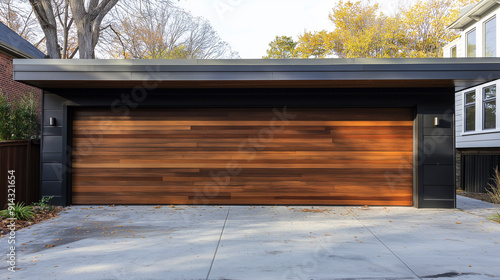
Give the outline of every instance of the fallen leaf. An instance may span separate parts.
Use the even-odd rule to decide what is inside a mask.
[[[55,247],[55,245],[45,245],[46,249],[47,248]]]

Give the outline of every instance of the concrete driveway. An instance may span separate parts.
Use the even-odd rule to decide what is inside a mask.
[[[72,207],[55,219],[18,231],[16,235],[17,272],[10,272],[6,261],[0,262],[0,279],[500,279],[500,224],[488,220],[480,216],[488,206],[475,206],[473,202],[466,210],[433,210],[397,207],[318,207],[178,206],[174,207],[164,206]],[[0,252],[7,252],[9,245],[5,237],[0,242]]]

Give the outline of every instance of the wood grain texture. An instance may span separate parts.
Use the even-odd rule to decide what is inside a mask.
[[[225,204],[330,205],[412,205],[413,157],[413,109],[401,108],[340,108],[308,109],[234,108],[184,109],[136,109],[123,116],[104,109],[79,109],[74,111],[73,121],[72,200],[73,204]]]

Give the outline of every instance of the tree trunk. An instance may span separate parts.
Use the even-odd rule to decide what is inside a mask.
[[[95,58],[95,47],[99,38],[100,29],[101,23],[106,14],[115,6],[118,0],[100,0],[90,0],[88,4],[88,10],[85,9],[85,0],[69,0],[71,10],[77,28],[80,59],[91,59]]]
[[[85,22],[79,29],[78,27],[78,35],[79,47],[80,59],[91,59],[95,58],[94,49],[92,39],[93,38],[91,25],[89,23]]]
[[[52,7],[51,0],[29,0],[35,14],[45,35],[46,42],[47,54],[50,58],[56,59],[60,59],[61,57],[60,47],[58,43],[57,32],[57,26]]]

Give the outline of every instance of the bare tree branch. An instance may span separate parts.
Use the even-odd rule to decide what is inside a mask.
[[[86,59],[95,58],[95,48],[99,39],[100,27],[104,18],[115,5],[117,4],[118,0],[102,0],[99,5],[99,0],[90,0],[88,6],[88,10],[85,9],[84,0],[69,0],[69,2],[78,33],[78,42],[80,57],[82,59]]]
[[[158,59],[181,58],[235,58],[239,56],[231,49],[228,44],[222,41],[209,22],[200,18],[196,18],[187,12],[172,6],[170,1],[157,1],[136,0],[120,2],[120,9],[113,12],[114,21],[112,31],[107,33],[108,40],[102,48],[106,50],[110,56],[117,57],[116,49],[122,49],[118,57],[143,59],[145,58]]]
[[[78,53],[79,49],[79,47],[77,46],[68,58],[70,59],[74,58],[74,56]]]
[[[57,24],[55,18],[51,0],[29,0],[30,3],[36,15],[44,33],[46,39],[47,53],[50,58],[61,58],[60,46],[59,46],[57,38]]]

